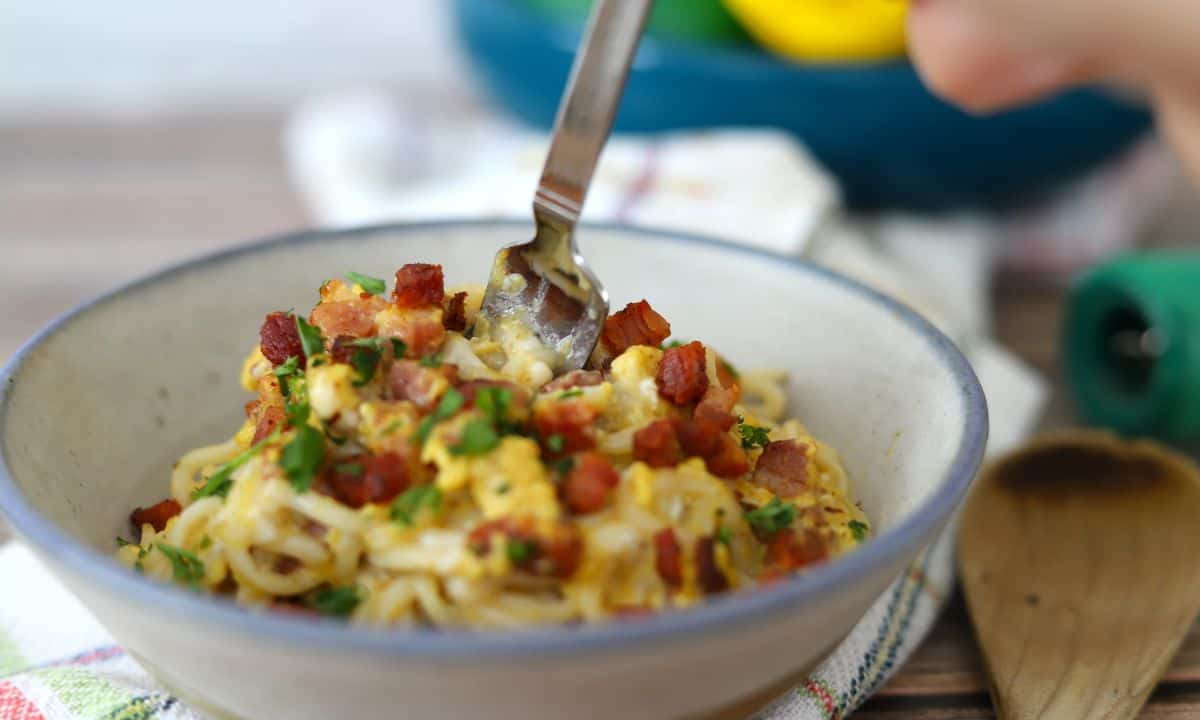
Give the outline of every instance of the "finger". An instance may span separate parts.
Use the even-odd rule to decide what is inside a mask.
[[[989,15],[980,3],[960,0],[927,0],[912,3],[908,20],[910,54],[924,81],[936,95],[974,112],[989,112],[1036,99],[1089,78],[1088,63],[1080,58],[1032,47],[1004,30],[1007,26]]]
[[[1188,168],[1194,180],[1200,181],[1200,90],[1187,85],[1170,84],[1154,88],[1154,94],[1159,126]]]

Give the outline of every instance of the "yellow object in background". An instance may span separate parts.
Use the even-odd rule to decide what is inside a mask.
[[[907,0],[723,0],[725,5],[757,42],[772,52],[792,59],[816,62],[879,60],[900,57],[906,52],[905,19],[908,8]]]

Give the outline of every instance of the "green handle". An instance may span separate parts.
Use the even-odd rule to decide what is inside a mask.
[[[1080,413],[1089,424],[1110,428],[1123,434],[1149,436],[1176,442],[1200,441],[1200,253],[1163,253],[1121,256],[1085,274],[1074,287],[1069,300],[1064,327],[1064,337],[1067,379]]]

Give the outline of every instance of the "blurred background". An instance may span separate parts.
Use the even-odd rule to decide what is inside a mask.
[[[0,241],[9,260],[0,267],[0,357],[6,357],[45,322],[83,299],[173,261],[287,229],[457,215],[525,216],[544,144],[589,4],[586,0],[414,0],[392,5],[363,0],[252,3],[131,0],[118,8],[45,0],[10,0],[0,32]],[[659,0],[633,69],[611,143],[589,201],[588,216],[718,235],[825,263],[894,293],[934,319],[961,344],[1003,350],[1006,379],[1027,390],[1013,414],[1061,424],[1075,417],[1061,367],[1061,318],[1071,279],[1088,267],[1131,248],[1192,245],[1196,197],[1155,135],[1151,116],[1137,98],[1110,88],[1085,88],[985,119],[966,115],[929,95],[905,59],[904,1],[792,2],[777,0]],[[1029,428],[1014,421],[1013,438]]]
[[[715,234],[830,265],[892,292],[933,318],[963,346],[982,375],[992,406],[994,443],[1016,443],[1035,428],[1087,422],[1175,439],[1200,438],[1200,415],[1161,417],[1161,398],[1182,395],[1162,382],[1140,415],[1123,414],[1078,389],[1099,386],[1122,403],[1146,389],[1147,368],[1169,348],[1142,307],[1154,303],[1157,271],[1105,276],[1120,292],[1087,296],[1090,308],[1119,300],[1120,328],[1070,309],[1079,274],[1130,251],[1194,246],[1200,207],[1137,98],[1105,87],[1080,90],[988,119],[968,116],[929,96],[904,58],[903,1],[851,0],[840,5],[776,0],[660,0],[628,85],[617,128],[589,201],[587,216]],[[76,303],[169,263],[284,230],[453,215],[526,216],[545,141],[588,4],[582,0],[298,0],[254,3],[128,0],[117,5],[46,0],[7,0],[0,34],[0,359],[6,359],[41,326]],[[913,666],[983,695],[961,608],[942,622]],[[1110,331],[1119,331],[1129,365],[1108,362]],[[892,685],[909,694],[936,686],[903,672]]]
[[[0,269],[0,356],[7,356],[38,327],[76,302],[168,262],[284,229],[408,217],[419,204],[426,214],[520,214],[533,186],[515,182],[503,208],[447,197],[447,188],[477,185],[518,165],[531,177],[538,139],[524,134],[550,124],[587,5],[586,0],[413,0],[389,5],[365,0],[242,3],[132,0],[117,8],[52,0],[9,0],[0,32],[0,240],[9,260]],[[1042,372],[1056,378],[1056,324],[1064,282],[1078,269],[1124,247],[1190,243],[1192,194],[1154,138],[1150,118],[1136,100],[1101,90],[1084,90],[994,118],[974,119],[931,98],[904,60],[903,3],[880,0],[849,2],[839,16],[773,0],[660,0],[628,87],[617,130],[663,136],[618,150],[634,180],[665,144],[690,169],[708,164],[706,179],[727,195],[731,234],[766,186],[781,200],[772,250],[809,253],[831,218],[914,218],[925,236],[970,237],[988,248],[982,275],[1002,306],[967,330],[996,333]],[[763,126],[784,131],[757,139],[761,156],[779,159],[770,173],[754,172],[755,161],[731,165],[741,140],[717,134],[717,148],[674,143],[673,129]],[[666,210],[622,219],[687,228],[675,203]],[[632,181],[617,178],[611,185],[619,197]],[[616,208],[591,209],[593,218],[614,216]],[[708,218],[702,228],[722,230],[721,218]],[[893,222],[866,234],[887,236]]]

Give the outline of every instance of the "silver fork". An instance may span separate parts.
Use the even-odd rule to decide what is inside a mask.
[[[560,106],[546,160],[532,206],[537,232],[532,240],[507,247],[497,253],[483,300],[476,332],[496,332],[501,320],[524,323],[548,349],[552,349],[561,360],[556,372],[578,369],[585,365],[596,343],[608,312],[608,294],[587,264],[575,241],[575,229],[598,158],[608,137],[625,82],[653,0],[596,0]]]

